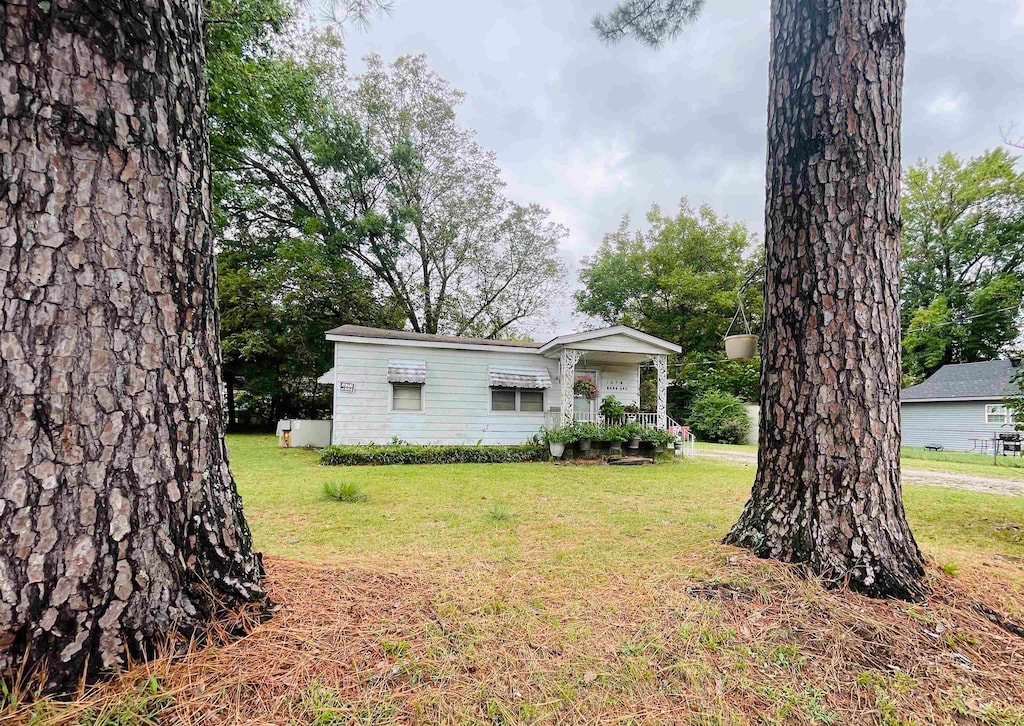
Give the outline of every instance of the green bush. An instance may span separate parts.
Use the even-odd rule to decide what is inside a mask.
[[[577,432],[577,440],[583,440],[600,441],[602,433],[601,427],[593,423],[580,423],[575,425],[575,428]]]
[[[733,444],[745,443],[750,425],[750,421],[742,400],[735,395],[714,389],[709,389],[694,399],[688,423],[698,439],[711,442]]]
[[[545,461],[550,457],[547,447],[531,444],[504,446],[437,445],[369,445],[352,445],[330,446],[322,450],[320,457],[320,465],[372,465],[417,464],[479,463],[511,463]]]

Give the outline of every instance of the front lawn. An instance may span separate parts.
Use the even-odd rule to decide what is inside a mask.
[[[277,449],[273,437],[235,436],[229,439],[232,462],[258,548],[267,553],[270,594],[281,607],[274,618],[241,641],[137,668],[69,708],[46,702],[36,708],[48,719],[72,721],[87,712],[91,723],[140,714],[154,722],[390,723],[1003,724],[1024,724],[1024,639],[1009,632],[1024,616],[1024,499],[921,486],[906,486],[907,507],[915,533],[929,558],[931,596],[925,605],[882,602],[824,588],[796,567],[765,561],[719,543],[746,500],[754,468],[711,459],[634,468],[537,464],[362,467],[319,467],[315,452]],[[340,502],[324,493],[324,483],[353,485],[358,501]]]

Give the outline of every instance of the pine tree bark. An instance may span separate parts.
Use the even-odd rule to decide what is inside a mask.
[[[875,596],[919,600],[923,595],[923,559],[907,524],[901,494],[899,460],[900,436],[899,208],[901,96],[904,52],[904,0],[773,0],[767,167],[765,325],[763,346],[758,469],[750,500],[725,542],[750,548],[759,556],[809,564],[823,579]]]
[[[228,465],[221,420],[215,261],[211,237],[210,186],[200,0],[97,0],[93,2],[6,0],[0,7],[0,393],[0,675],[6,678],[23,665],[47,670],[50,690],[123,666],[127,657],[144,658],[174,629],[190,630],[225,606],[264,598],[261,567]]]

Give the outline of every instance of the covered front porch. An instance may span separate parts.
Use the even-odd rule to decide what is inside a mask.
[[[679,426],[667,414],[668,355],[680,352],[680,347],[670,342],[624,326],[558,337],[542,347],[540,353],[546,357],[558,361],[557,404],[548,407],[546,416],[548,428],[557,428],[578,423],[613,425],[635,423],[647,428],[666,430]],[[640,411],[641,369],[651,367],[656,375],[654,411]],[[609,414],[601,410],[602,402],[611,397],[623,405],[626,411]]]

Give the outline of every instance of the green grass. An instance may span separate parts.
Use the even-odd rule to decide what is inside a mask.
[[[677,554],[697,550],[721,539],[735,520],[749,492],[754,468],[711,459],[642,467],[557,466],[546,463],[320,467],[314,451],[278,448],[270,436],[229,436],[232,466],[258,546],[269,553],[310,560],[346,557],[464,563],[480,559],[537,566],[545,572],[588,577],[613,570],[634,572],[657,568]],[[917,485],[905,486],[905,499],[913,530],[924,550],[942,562],[966,562],[985,552],[1024,557],[1024,499]],[[323,495],[325,486],[347,483],[368,497],[357,506],[338,506]]]

